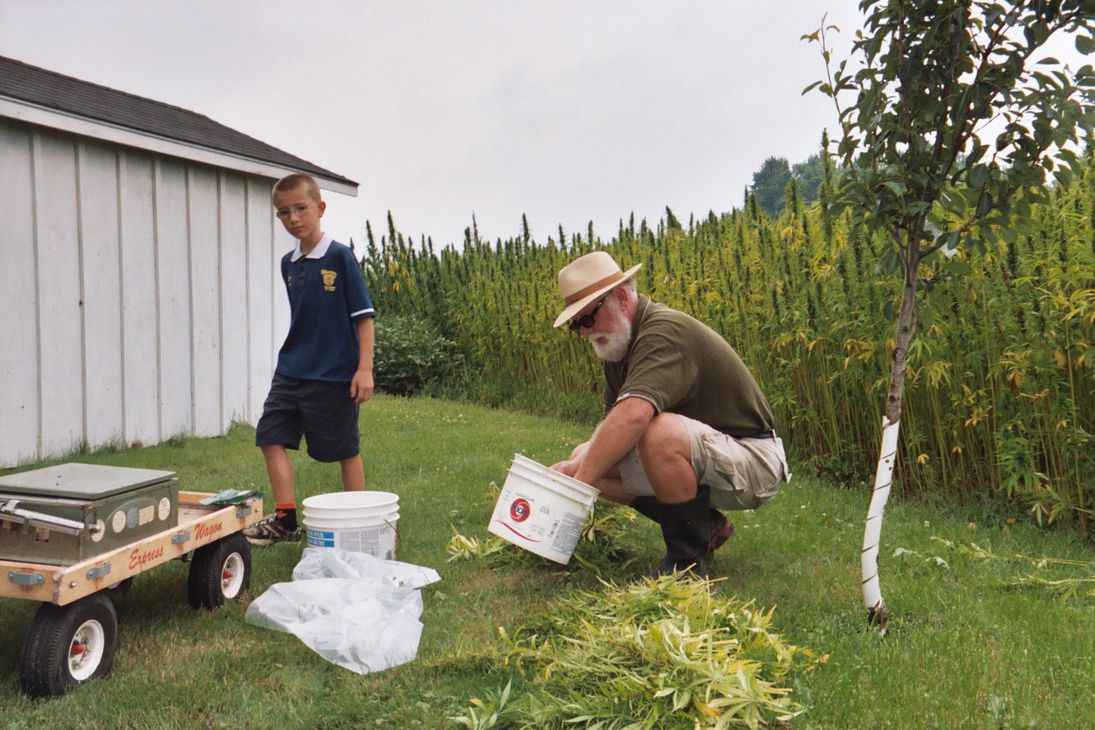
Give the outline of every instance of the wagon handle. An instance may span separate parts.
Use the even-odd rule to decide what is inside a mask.
[[[17,507],[20,500],[12,499],[0,505],[0,515],[11,521],[54,530],[61,533],[79,536],[85,534],[93,534],[99,531],[98,525],[87,525],[81,522]]]

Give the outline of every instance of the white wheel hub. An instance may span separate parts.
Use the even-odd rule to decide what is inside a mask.
[[[234,599],[240,592],[245,576],[245,566],[243,558],[238,552],[233,552],[226,558],[222,567],[220,584],[222,593],[226,599]]]
[[[83,681],[91,677],[98,668],[103,658],[106,641],[105,631],[101,623],[96,620],[88,620],[79,627],[74,634],[70,645],[68,659],[68,667],[70,675],[77,681]]]

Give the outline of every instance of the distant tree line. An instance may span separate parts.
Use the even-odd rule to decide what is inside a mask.
[[[770,156],[753,175],[753,182],[748,191],[755,196],[757,205],[772,217],[776,217],[786,208],[788,198],[798,198],[807,204],[816,201],[824,178],[824,165],[820,154],[815,153],[802,162],[791,165],[786,158]]]

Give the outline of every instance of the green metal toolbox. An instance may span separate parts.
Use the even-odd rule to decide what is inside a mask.
[[[174,472],[76,463],[68,463],[0,477],[0,559],[63,565],[73,564],[177,526],[179,517],[178,502],[179,480]]]

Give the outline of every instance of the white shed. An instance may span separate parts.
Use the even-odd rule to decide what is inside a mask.
[[[0,56],[0,371],[0,468],[65,454],[79,448],[156,443],[178,435],[216,436],[225,433],[234,421],[257,421],[287,325],[288,309],[276,262],[294,243],[273,216],[268,194],[274,180],[291,172],[309,172],[326,189],[356,196],[355,182],[187,110],[68,77]]]

